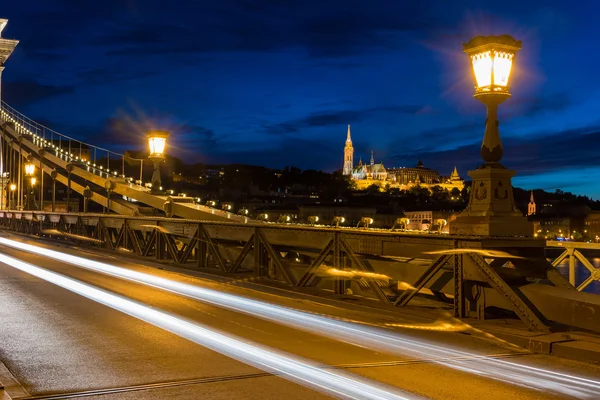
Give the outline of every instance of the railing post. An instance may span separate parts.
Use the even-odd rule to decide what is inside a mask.
[[[39,206],[40,211],[44,211],[44,173],[43,164],[42,160],[43,160],[45,154],[45,150],[44,149],[40,149],[38,153],[40,158],[40,173],[41,177],[40,178],[40,208]]]
[[[55,212],[56,210],[56,179],[58,174],[56,170],[53,170],[50,175],[51,175],[52,181],[52,212]]]
[[[70,211],[70,204],[71,184],[71,173],[73,169],[73,165],[69,163],[66,167],[67,167],[67,195],[66,208],[67,208],[66,212],[69,213]]]
[[[456,254],[454,257],[454,301],[454,318],[462,318],[465,316],[464,295],[464,284],[463,267],[463,263],[464,259],[462,254]],[[454,248],[458,248],[458,242],[454,239]]]
[[[574,253],[575,248],[569,248],[568,259],[569,257],[569,281],[575,288],[576,282],[576,259]]]

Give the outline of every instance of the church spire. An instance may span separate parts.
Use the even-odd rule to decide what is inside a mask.
[[[374,153],[372,149],[371,154],[370,164],[371,166],[375,164],[374,157]]]
[[[456,166],[455,166],[450,178],[452,180],[459,180],[460,178],[459,174],[457,170]]]
[[[344,162],[342,171],[344,175],[351,175],[353,167],[353,157],[354,151],[351,139],[350,125],[348,123],[347,137],[344,148]]]
[[[536,203],[535,203],[533,191],[531,191],[530,194],[530,201],[528,205],[528,210],[527,215],[535,215],[537,210]]]

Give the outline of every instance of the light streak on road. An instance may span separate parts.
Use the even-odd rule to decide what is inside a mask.
[[[119,311],[168,331],[203,346],[252,366],[280,375],[290,380],[340,398],[350,399],[399,400],[418,399],[419,397],[401,393],[397,389],[385,387],[350,374],[328,371],[308,363],[234,338],[185,320],[83,283],[6,255],[0,253],[0,262]]]
[[[288,308],[171,280],[56,251],[51,250],[0,237],[0,243],[15,248],[75,265],[86,269],[103,273],[179,294],[208,303],[324,336],[384,352],[423,359],[433,360],[439,364],[462,371],[537,390],[588,399],[597,399],[600,392],[600,381],[526,365],[526,364],[491,358],[441,345],[425,340],[403,335],[388,329],[384,329],[358,323],[349,322]]]

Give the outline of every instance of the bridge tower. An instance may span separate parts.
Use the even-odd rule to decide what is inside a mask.
[[[2,105],[1,100],[2,100],[1,93],[2,84],[1,83],[2,73],[4,69],[4,64],[14,50],[18,43],[18,40],[11,40],[2,38],[2,32],[9,20],[4,19],[0,19],[0,110],[2,109]],[[8,193],[8,179],[5,175],[5,163],[3,159],[4,151],[3,144],[4,146],[4,141],[0,138],[0,209],[5,209],[8,195],[5,195],[5,189]]]
[[[347,137],[344,149],[344,158],[343,175],[351,175],[353,167],[353,155],[354,151],[351,138],[351,134],[350,125],[348,125]]]
[[[1,82],[2,72],[4,69],[4,65],[5,61],[9,58],[12,53],[18,42],[17,40],[11,40],[2,38],[2,32],[6,25],[8,20],[4,19],[0,19],[0,101],[1,99]]]

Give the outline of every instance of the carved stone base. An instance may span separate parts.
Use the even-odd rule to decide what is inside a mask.
[[[533,226],[514,205],[514,199],[511,178],[515,175],[515,171],[509,170],[497,163],[485,164],[481,167],[473,171],[469,171],[469,175],[472,179],[472,183],[469,204],[465,210],[454,220],[450,222],[449,230],[451,234],[486,236],[516,236],[533,237]]]

